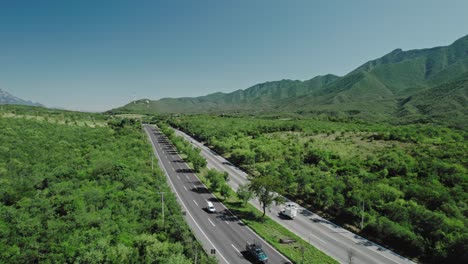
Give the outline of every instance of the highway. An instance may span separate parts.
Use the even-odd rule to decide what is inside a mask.
[[[386,263],[390,264],[403,263],[415,263],[410,260],[399,255],[379,245],[357,235],[333,223],[306,209],[299,206],[299,211],[294,220],[285,219],[279,216],[279,212],[283,207],[273,205],[267,212],[268,216],[292,232],[341,263],[350,263],[349,258],[351,255],[353,264],[368,263]],[[183,137],[201,150],[201,154],[207,161],[207,167],[228,172],[230,176],[228,183],[235,191],[239,186],[248,183],[247,174],[230,163],[224,158],[193,138],[179,130],[175,129],[176,134]],[[251,203],[261,211],[260,203],[256,200],[252,200]]]
[[[247,242],[259,242],[262,246],[269,259],[269,263],[289,263],[289,260],[278,252],[238,219],[221,203],[207,190],[206,186],[202,184],[165,136],[155,127],[148,125],[143,125],[144,129],[152,145],[155,154],[158,159],[160,166],[168,178],[168,182],[176,196],[185,214],[185,218],[196,237],[201,243],[208,254],[211,254],[213,249],[219,263],[235,264],[240,263],[254,263],[245,250],[245,246]],[[216,213],[210,213],[205,209],[207,201],[211,201],[216,209]]]

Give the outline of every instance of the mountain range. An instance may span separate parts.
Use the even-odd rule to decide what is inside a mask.
[[[3,104],[11,104],[20,105],[39,106],[43,106],[43,105],[38,103],[22,99],[12,95],[9,93],[1,89],[0,90],[0,105]]]
[[[354,116],[362,118],[402,119],[406,120],[430,122],[437,120],[447,121],[446,117],[450,117],[450,122],[456,125],[467,120],[468,90],[468,34],[447,46],[405,51],[396,49],[380,58],[365,63],[344,76],[329,75],[317,76],[307,81],[287,80],[274,81],[258,84],[244,90],[239,90],[229,93],[216,93],[198,97],[168,98],[157,100],[141,99],[110,111],[120,113],[224,113],[237,112],[260,113],[294,113],[304,115],[310,114],[314,115],[319,114],[345,116]]]

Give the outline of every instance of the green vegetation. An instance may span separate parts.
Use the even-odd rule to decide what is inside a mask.
[[[244,207],[236,199],[231,201],[224,201],[228,208],[236,214],[241,216],[242,221],[269,243],[288,258],[295,263],[338,263],[338,262],[299,237],[268,217],[262,217],[262,213],[250,204]],[[281,239],[291,239],[296,242],[285,244],[280,242]]]
[[[450,124],[466,128],[468,113],[468,72],[453,80],[437,86],[420,92],[408,99],[402,102],[399,114],[409,120],[419,120],[423,119],[430,120],[442,120],[447,117],[450,121]]]
[[[184,220],[180,208],[165,181],[165,177],[160,170],[152,172],[150,155],[152,151],[139,123],[130,120],[110,119],[102,115],[12,106],[2,106],[2,116],[0,120],[0,247],[0,263],[193,263],[196,258],[199,263],[215,263],[214,259],[209,258],[194,238]],[[157,191],[166,191],[164,198],[165,221],[163,221],[161,211],[161,197]],[[108,125],[90,127],[88,121]],[[75,122],[61,122],[76,118]]]
[[[248,204],[248,200],[254,197],[254,191],[250,191],[249,186],[240,186],[237,197],[232,194],[232,190],[226,183],[228,175],[213,169],[208,169],[205,167],[200,170],[197,176],[222,203],[242,221],[252,229],[260,236],[295,263],[337,263],[336,261],[316,248],[277,223],[253,206]],[[181,145],[176,143],[182,138],[173,136],[174,131],[166,126],[163,122],[159,122],[158,125],[162,130],[164,134],[171,137],[175,146]],[[267,195],[270,203],[277,199],[268,192],[260,192],[255,186],[253,189],[261,194]],[[280,239],[291,239],[296,242],[286,244],[280,243]]]
[[[200,154],[200,150],[193,147],[180,136],[176,136],[173,130],[163,123],[160,123],[159,127],[164,134],[168,137],[177,149],[181,154],[185,155],[187,161],[193,165],[195,172],[198,172],[207,165],[206,161]]]
[[[251,178],[251,181],[248,186],[250,191],[252,191],[254,197],[256,197],[260,203],[263,211],[262,217],[265,217],[266,209],[270,207],[273,203],[280,204],[285,202],[282,196],[275,195],[274,191],[280,190],[282,184],[281,181],[278,181],[278,178],[271,176],[271,172]],[[241,194],[240,198],[246,198]]]
[[[97,114],[53,109],[49,109],[41,107],[36,107],[17,105],[0,105],[0,118],[12,118],[30,120],[44,121],[50,123],[57,124],[76,125],[80,126],[99,127],[106,126],[108,117],[104,115]]]
[[[234,197],[224,200],[217,194],[218,199],[221,199],[226,206],[247,225],[258,234],[266,241],[295,263],[338,263],[334,259],[325,254],[307,242],[285,228],[273,220],[266,216],[262,216],[262,212],[250,204],[243,206],[241,202]],[[279,242],[282,239],[290,239],[296,241],[288,244]]]
[[[395,123],[410,122],[447,124],[453,127],[466,127],[468,99],[468,78],[466,78],[468,70],[468,35],[447,46],[428,49],[404,51],[397,49],[382,57],[368,62],[342,77],[331,75],[318,76],[306,81],[283,80],[257,84],[245,90],[238,90],[231,93],[218,93],[192,98],[166,98],[155,101],[145,99],[136,101],[111,111],[118,113],[150,113],[154,114],[181,113],[191,114],[195,113],[260,114],[278,114],[318,116],[373,120],[389,120]],[[439,101],[441,94],[443,99]]]
[[[247,171],[255,179],[270,178],[270,182],[282,182],[272,190],[290,198],[365,236],[407,255],[428,262],[465,263],[468,259],[468,231],[467,227],[468,203],[468,182],[467,163],[468,157],[467,132],[440,126],[423,124],[394,126],[382,124],[374,124],[320,121],[311,119],[283,120],[259,118],[217,117],[204,115],[176,117],[169,120],[172,125],[196,137]],[[364,212],[364,221],[361,229],[361,216]]]
[[[241,201],[243,206],[246,206],[247,204],[254,196],[253,192],[252,192],[247,184],[239,186],[239,187],[236,192],[237,196]]]

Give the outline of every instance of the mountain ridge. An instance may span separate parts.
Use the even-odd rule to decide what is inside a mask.
[[[404,101],[422,91],[429,91],[434,87],[448,87],[447,84],[455,80],[460,76],[468,72],[468,35],[458,39],[449,45],[424,49],[417,49],[405,51],[398,48],[376,59],[368,61],[342,77],[331,74],[316,76],[308,80],[303,81],[286,79],[255,84],[246,89],[241,89],[228,93],[219,92],[197,97],[165,98],[153,101],[148,99],[135,101],[109,112],[131,112],[169,114],[178,113],[209,113],[238,112],[261,113],[286,111],[296,113],[313,113],[319,111],[330,111],[336,113],[363,113],[363,116],[384,116],[396,118],[401,118],[400,102]],[[420,100],[429,96],[418,96]]]
[[[4,90],[0,89],[0,105],[3,104],[11,104],[20,105],[39,106],[43,107],[45,106],[41,104],[36,102],[33,102],[29,100],[25,100],[17,97],[9,93]]]

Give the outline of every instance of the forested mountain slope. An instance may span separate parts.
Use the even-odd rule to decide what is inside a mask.
[[[436,86],[435,87],[426,89],[417,93],[401,103],[399,115],[403,116],[416,118],[419,116],[434,119],[440,119],[450,117],[455,123],[462,124],[467,122],[468,112],[468,73],[466,73],[453,81]]]
[[[283,80],[258,84],[244,90],[240,90],[230,93],[217,93],[199,97],[189,98],[166,98],[154,101],[145,99],[133,102],[110,112],[169,113],[207,113],[244,112],[257,113],[274,112],[278,113],[282,112],[306,114],[322,113],[369,118],[381,117],[386,118],[401,118],[401,105],[422,91],[429,93],[437,91],[428,88],[448,86],[468,71],[468,35],[447,46],[416,50],[404,51],[397,49],[382,57],[364,64],[342,77],[332,75],[318,76],[306,81]],[[445,109],[440,109],[441,115],[427,115],[424,111],[418,113],[430,120],[435,118],[439,121],[447,118]],[[429,104],[422,101],[431,96],[418,96],[420,104]],[[451,98],[446,99],[459,101],[465,98]],[[457,111],[457,115],[465,115],[464,111]],[[435,105],[433,111],[440,111]],[[456,126],[458,121],[454,120]]]
[[[301,81],[285,80],[269,82],[255,85],[245,90],[240,90],[230,93],[216,93],[205,96],[190,98],[191,97],[175,98],[166,98],[155,101],[144,99],[133,102],[121,108],[115,110],[114,112],[173,113],[189,113],[206,112],[229,111],[255,110],[260,111],[267,110],[271,111],[278,101],[289,98],[295,98],[306,95],[313,91],[323,87],[339,78],[333,75],[326,75],[324,76],[318,76],[310,80],[303,82]]]

